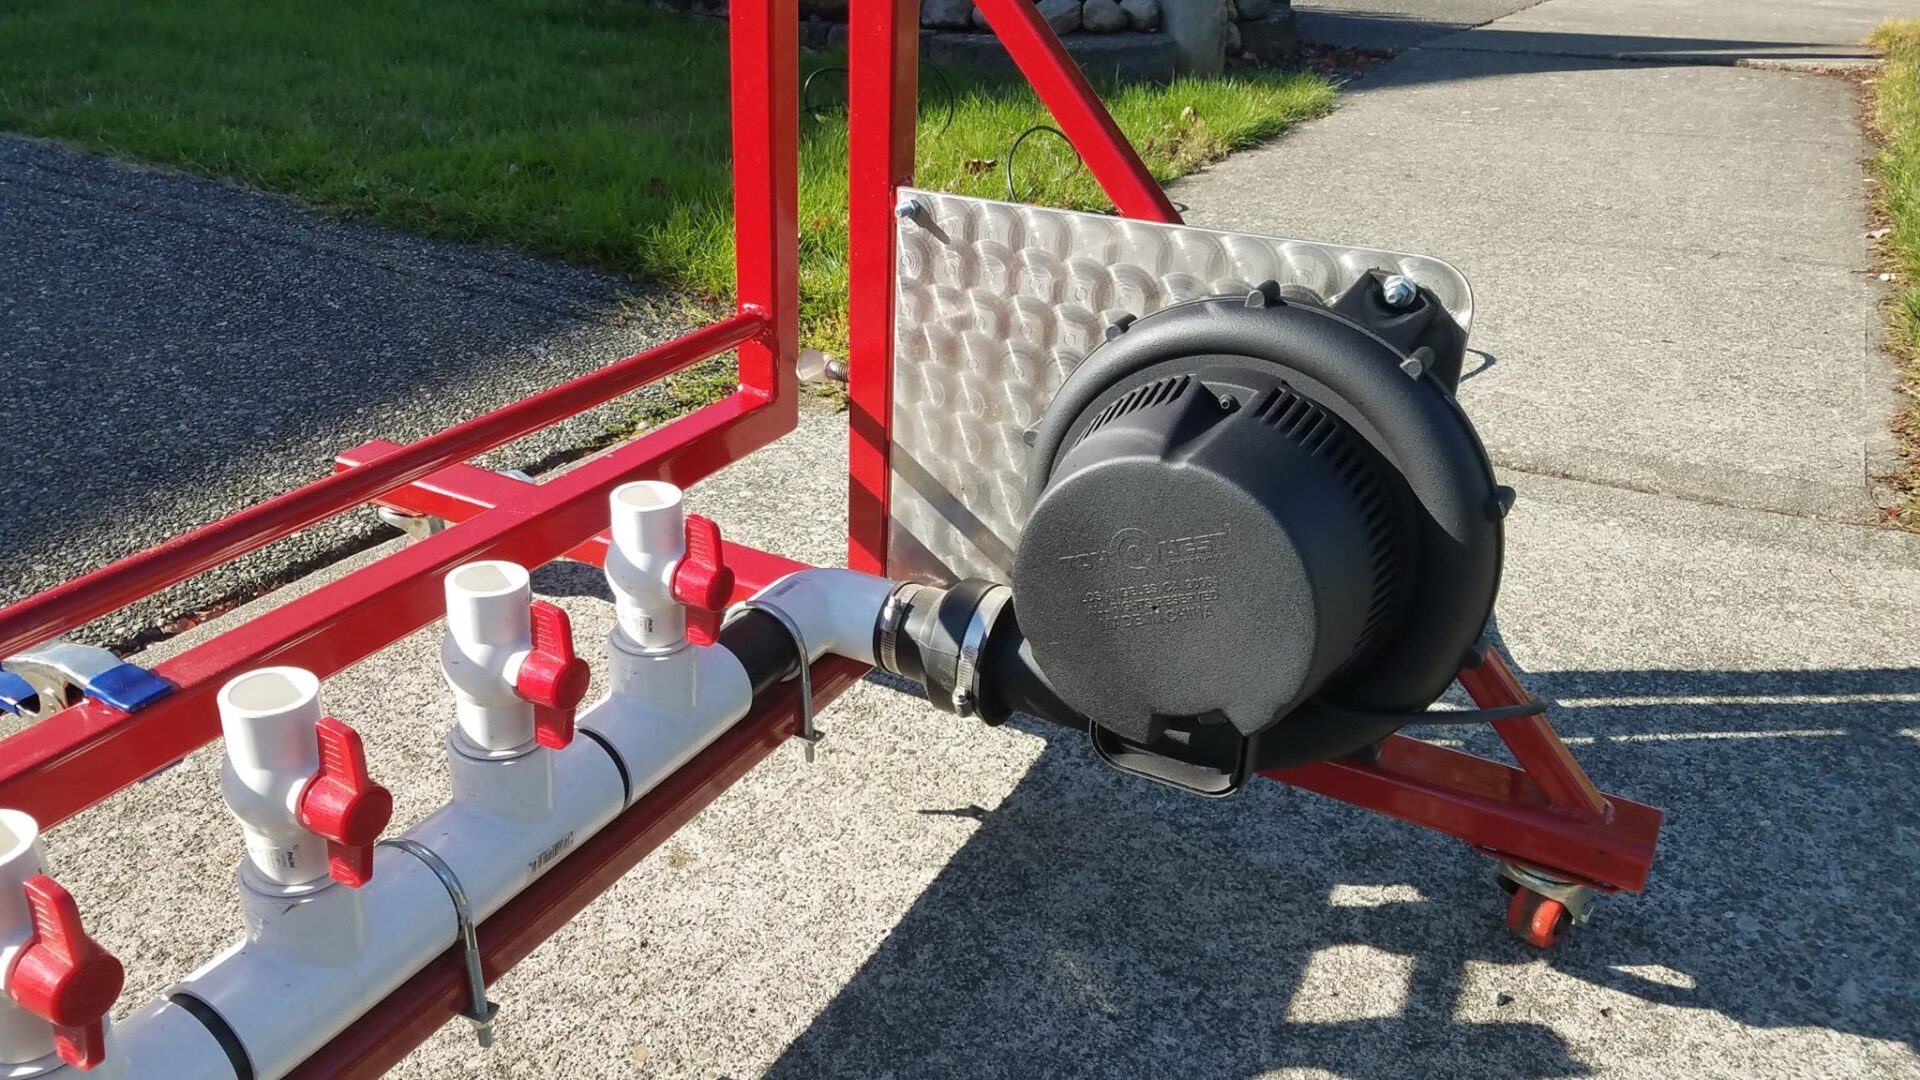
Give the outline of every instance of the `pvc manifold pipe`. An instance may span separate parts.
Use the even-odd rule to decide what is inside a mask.
[[[625,525],[617,512],[615,549],[637,557],[607,571],[627,605],[609,644],[608,695],[582,714],[579,727],[594,734],[557,751],[537,746],[519,754],[491,754],[468,739],[464,724],[447,739],[456,797],[406,833],[444,860],[460,881],[477,919],[485,918],[747,714],[754,692],[745,667],[729,650],[686,645],[683,619],[664,631],[672,570],[683,546],[677,488],[628,484]],[[319,841],[269,830],[271,814],[249,814],[249,856],[239,875],[248,936],[182,982],[169,998],[137,1013],[119,1032],[119,1052],[131,1062],[191,1078],[235,1075],[228,1056],[238,1052],[258,1077],[280,1076],[294,1067],[456,941],[456,921],[446,888],[425,864],[406,852],[379,848],[372,880],[356,891],[330,881]],[[293,751],[313,746],[318,688],[281,669],[266,669],[282,682],[249,684],[244,675],[222,693],[223,723],[229,712],[238,806],[289,806],[300,792],[273,779],[285,773],[311,776],[312,764]],[[874,626],[893,583],[842,569],[795,573],[760,594],[801,626],[810,660],[829,652],[872,663]],[[505,572],[499,581],[449,583],[450,638],[500,649],[517,625],[505,597],[526,610],[518,579]],[[263,835],[262,851],[305,866],[304,843],[320,850],[309,878],[298,883],[256,876],[254,830]]]
[[[168,997],[194,1001],[217,1018],[206,1030],[230,1033],[255,1077],[283,1076],[455,941],[456,919],[445,888],[431,870],[411,855],[383,847],[375,851],[373,878],[356,890],[323,878],[309,886],[264,888],[243,870],[239,877],[247,935],[175,986]],[[180,1045],[175,1014],[162,1008],[122,1025],[119,1046],[141,1075],[234,1076],[226,1051],[213,1042],[218,1058],[206,1058],[207,1044]],[[203,1056],[191,1062],[163,1056],[197,1048]]]

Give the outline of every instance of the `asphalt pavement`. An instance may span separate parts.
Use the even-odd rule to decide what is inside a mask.
[[[14,417],[0,441],[0,604],[30,595],[328,473],[335,453],[374,438],[411,441],[657,343],[683,328],[662,324],[647,290],[618,278],[518,254],[439,243],[316,214],[292,200],[166,171],[137,168],[43,142],[0,137],[0,364]],[[191,613],[293,577],[390,533],[361,511],[322,524],[85,628],[79,639],[119,647]],[[616,402],[529,438],[489,459],[498,467],[539,468],[594,440],[628,412]]]

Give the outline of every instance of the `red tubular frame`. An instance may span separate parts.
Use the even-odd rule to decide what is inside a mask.
[[[212,694],[232,676],[264,664],[298,664],[325,678],[441,616],[441,576],[471,559],[604,561],[606,499],[613,486],[642,477],[689,485],[791,430],[796,421],[797,287],[797,0],[735,0],[730,14],[738,311],[734,317],[409,445],[372,442],[342,454],[335,474],[0,611],[0,656],[15,652],[368,500],[458,524],[179,654],[156,669],[179,689],[134,715],[89,700],[0,742],[0,805],[28,811],[48,828],[212,739],[219,729]],[[1652,857],[1660,811],[1599,793],[1542,716],[1496,723],[1518,769],[1396,735],[1372,761],[1349,759],[1268,773],[1276,779],[1463,838],[1490,855],[1604,890],[1642,888]],[[887,555],[893,325],[894,204],[913,171],[918,36],[916,0],[851,0],[850,157],[851,374],[849,565],[883,574]],[[798,704],[789,685],[483,923],[480,936],[489,981],[513,966],[795,730]],[[737,348],[741,387],[727,398],[541,484],[518,481],[461,462],[695,362]],[[1025,0],[977,0],[994,31],[1123,215],[1176,223],[1176,212],[1048,27]],[[458,957],[445,954],[302,1065],[299,1076],[375,1076],[461,1010],[465,990]],[[1483,708],[1517,704],[1528,697],[1500,656],[1491,654],[1459,679]],[[801,564],[729,543],[739,599]],[[862,665],[836,658],[814,665],[815,707],[826,705],[864,672]]]

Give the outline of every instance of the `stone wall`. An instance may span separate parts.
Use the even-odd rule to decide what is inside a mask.
[[[1299,57],[1299,41],[1289,0],[1036,0],[1037,8],[1084,69],[1096,77],[1166,80],[1178,72],[1216,73],[1236,58],[1267,63],[1289,62]],[[934,62],[965,68],[1010,71],[1011,63],[972,0],[921,0],[922,54]],[[846,40],[847,0],[800,0],[802,46],[817,49],[844,48]],[[726,0],[669,0],[673,7],[724,16]]]

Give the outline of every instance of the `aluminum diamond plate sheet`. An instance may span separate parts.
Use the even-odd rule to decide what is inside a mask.
[[[1472,297],[1467,281],[1451,264],[1426,256],[1154,223],[905,189],[923,212],[898,219],[889,575],[939,584],[974,576],[1008,582],[1020,529],[1027,516],[1028,432],[1071,371],[1101,342],[1104,328],[1126,313],[1139,317],[1185,299],[1246,292],[1264,280],[1303,287],[1322,297],[1336,296],[1373,268],[1402,273],[1432,290],[1464,328],[1471,325]]]

